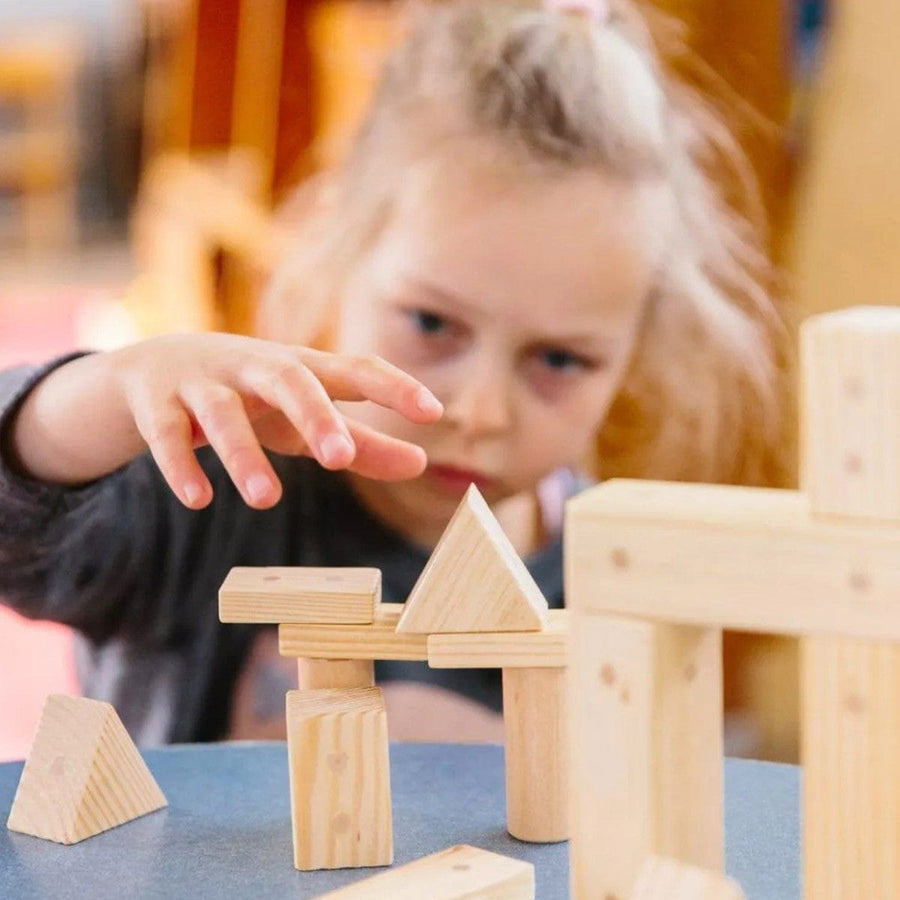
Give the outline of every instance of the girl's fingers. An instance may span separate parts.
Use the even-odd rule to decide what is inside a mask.
[[[356,453],[356,448],[345,423],[322,384],[314,374],[301,363],[289,361],[268,369],[249,366],[241,372],[241,385],[254,392],[273,408],[280,410],[302,437],[311,454],[327,469],[343,469],[350,465]]]
[[[321,382],[329,395],[335,399],[352,401],[369,400],[396,411],[413,422],[426,424],[438,420],[444,411],[442,405],[424,385],[412,376],[378,357],[348,357],[302,348],[299,356]]]
[[[191,422],[188,414],[177,400],[171,398],[162,402],[146,399],[134,402],[132,406],[136,427],[146,443],[158,467],[171,489],[182,503],[189,508],[198,509],[205,507],[212,498],[212,488],[193,451]]]
[[[388,481],[410,479],[421,475],[427,464],[427,458],[424,450],[419,446],[386,435],[358,422],[348,420],[348,425],[357,447],[356,457],[348,468],[352,471],[369,478]]]
[[[253,430],[240,396],[230,388],[216,382],[194,381],[184,386],[181,391],[181,398],[195,418],[237,488],[249,506],[261,509],[272,507],[281,498],[281,485]]]

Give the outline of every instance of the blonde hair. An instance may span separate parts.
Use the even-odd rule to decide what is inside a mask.
[[[724,200],[707,171],[716,159],[742,159],[725,128],[697,94],[664,74],[645,23],[626,2],[613,7],[609,21],[501,0],[463,1],[422,9],[402,45],[389,58],[366,119],[346,162],[315,195],[317,207],[306,215],[291,262],[276,276],[263,312],[268,333],[301,335],[307,341],[326,330],[343,278],[387,222],[405,172],[454,138],[487,138],[509,151],[511,163],[546,171],[591,167],[618,179],[668,179],[677,201],[680,240],[662,269],[646,312],[641,339],[619,394],[598,433],[596,474],[604,478],[618,476],[755,484],[782,484],[790,480],[792,463],[783,415],[788,343],[770,298],[767,281],[770,269],[749,221]],[[302,285],[302,303],[293,286]]]

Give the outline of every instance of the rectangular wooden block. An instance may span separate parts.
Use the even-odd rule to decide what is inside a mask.
[[[426,635],[396,633],[395,629],[403,610],[403,604],[383,604],[378,605],[374,623],[359,625],[310,625],[284,624],[279,627],[279,650],[282,656],[326,659],[369,659],[426,661],[428,657]]]
[[[576,573],[591,586],[580,595],[580,608],[667,621],[780,634],[840,633],[853,636],[900,640],[900,529],[856,522],[817,519],[803,494],[792,491],[640,481],[612,481],[585,492],[567,505],[566,578]]]
[[[427,645],[429,666],[433,668],[560,668],[568,665],[569,611],[564,609],[549,610],[547,625],[543,631],[531,632],[476,633],[464,634],[434,634],[429,636]]]
[[[367,688],[296,691],[288,692],[286,705],[294,858],[296,869],[307,870],[390,865],[393,858],[392,816],[387,722],[382,693],[378,687]]]
[[[722,871],[724,859],[721,630],[665,625],[577,612],[572,622],[572,659],[569,667],[571,720],[570,879],[572,900],[629,897],[641,867],[649,855],[666,855],[714,871]],[[567,596],[579,604],[581,592],[591,589],[590,581],[567,585]]]
[[[219,590],[219,617],[222,622],[264,624],[300,623],[305,624],[364,624],[373,622],[381,594],[381,571],[372,568],[263,567],[234,567]]]
[[[374,660],[347,660],[313,659],[300,657],[297,661],[298,669],[298,686],[301,690],[316,689],[341,689],[375,686]]]
[[[383,873],[320,896],[319,900],[535,900],[534,868],[532,864],[469,846],[460,845],[420,859],[391,871]]]

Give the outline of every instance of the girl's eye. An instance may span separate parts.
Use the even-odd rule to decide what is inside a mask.
[[[562,372],[588,369],[592,367],[589,361],[582,357],[570,352],[564,350],[551,348],[540,351],[539,356],[542,363],[552,370]]]
[[[412,310],[411,315],[414,323],[417,329],[424,334],[433,335],[440,334],[446,331],[448,323],[442,316],[423,310]]]

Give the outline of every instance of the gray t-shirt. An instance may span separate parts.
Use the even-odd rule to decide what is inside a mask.
[[[284,486],[282,502],[264,512],[246,506],[217,457],[206,447],[197,455],[215,490],[215,500],[206,510],[190,511],[177,501],[148,453],[93,484],[73,489],[32,481],[15,472],[8,446],[8,424],[30,388],[72,354],[42,366],[24,366],[0,372],[0,599],[26,617],[57,621],[78,630],[78,673],[84,694],[113,703],[133,737],[141,744],[218,740],[226,736],[235,688],[261,627],[219,623],[217,612],[218,589],[232,566],[368,566],[382,569],[384,602],[404,602],[426,562],[429,553],[385,527],[360,505],[346,480],[306,458],[269,456]],[[500,676],[496,670],[431,670],[423,663],[385,662],[376,667],[378,680],[409,679],[442,685],[498,710],[501,705]],[[552,607],[563,606],[561,540],[557,539],[525,561]]]

